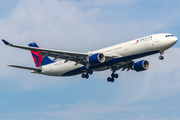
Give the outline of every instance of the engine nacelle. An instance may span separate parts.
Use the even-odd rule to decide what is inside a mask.
[[[87,61],[91,64],[95,64],[102,63],[105,61],[105,57],[104,54],[100,53],[95,53],[97,54],[94,54],[88,57]]]
[[[149,62],[147,60],[144,60],[134,63],[134,66],[133,64],[132,69],[138,72],[141,71],[147,70],[149,66]]]

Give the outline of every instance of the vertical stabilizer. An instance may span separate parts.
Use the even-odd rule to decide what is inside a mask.
[[[43,58],[43,55],[39,55],[40,52],[43,52],[41,51],[31,51],[32,55],[33,58],[35,63],[36,67],[40,67],[51,63],[56,62],[52,60],[48,57],[47,56]],[[32,43],[30,43],[29,46],[31,47],[35,47],[39,48],[39,46],[34,42]]]

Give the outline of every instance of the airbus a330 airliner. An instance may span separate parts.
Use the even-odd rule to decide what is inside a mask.
[[[36,66],[36,68],[27,67],[14,65],[9,65],[10,67],[14,67],[24,69],[31,70],[32,73],[36,73],[41,74],[52,76],[71,76],[81,74],[82,78],[89,78],[89,75],[93,74],[93,71],[101,71],[110,69],[112,72],[111,77],[108,77],[107,80],[109,82],[114,82],[115,78],[118,78],[116,71],[121,69],[122,71],[127,69],[127,71],[131,70],[135,70],[137,72],[147,70],[149,66],[149,62],[146,60],[136,61],[132,61],[135,59],[158,53],[160,53],[159,59],[162,60],[165,58],[161,55],[165,52],[164,51],[173,46],[179,39],[171,34],[165,33],[160,34],[155,34],[140,38],[127,42],[109,47],[98,50],[91,52],[85,53],[56,50],[49,49],[39,48],[37,44],[33,42],[28,45],[30,46],[24,46],[12,44],[4,40],[2,40],[5,44],[9,46],[32,51],[31,52]],[[57,59],[64,59],[60,61],[54,61]],[[48,57],[53,57],[55,60],[52,60]]]

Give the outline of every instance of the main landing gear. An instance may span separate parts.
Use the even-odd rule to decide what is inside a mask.
[[[120,76],[114,72],[116,71],[112,72],[111,77],[108,77],[107,80],[109,82],[114,82],[116,77],[117,78]]]
[[[93,73],[93,71],[89,69],[85,72],[87,73],[84,73],[80,76],[83,78],[89,79],[87,78],[89,78],[89,74],[92,75]]]
[[[160,50],[160,54],[159,58],[160,60],[164,60],[164,56],[162,56],[164,52],[163,49],[161,52]]]

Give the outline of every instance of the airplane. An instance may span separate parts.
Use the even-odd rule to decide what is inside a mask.
[[[149,66],[149,62],[147,60],[133,61],[135,59],[159,53],[160,54],[159,59],[162,60],[164,59],[163,52],[173,46],[178,40],[178,38],[168,33],[162,33],[160,34],[154,34],[143,37],[119,44],[98,50],[86,53],[56,50],[40,48],[35,42],[29,44],[29,46],[25,46],[12,44],[2,39],[5,45],[31,51],[36,67],[36,68],[20,66],[16,65],[8,65],[11,67],[19,68],[29,70],[33,73],[41,74],[51,76],[71,76],[81,74],[81,77],[88,79],[90,74],[91,75],[96,71],[102,71],[110,69],[112,71],[111,76],[107,78],[107,82],[114,82],[116,77],[118,79],[118,75],[116,72],[121,69],[122,71],[127,70],[127,71],[132,70],[139,72],[147,70]],[[54,59],[52,60],[48,57],[53,57]],[[61,59],[61,61],[54,61],[58,59]]]

